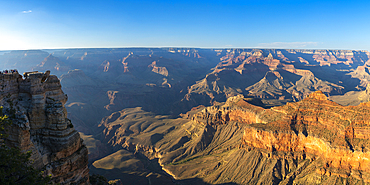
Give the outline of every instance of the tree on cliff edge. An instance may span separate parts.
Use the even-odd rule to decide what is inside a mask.
[[[49,184],[50,180],[51,180],[49,176],[43,176],[42,173],[31,166],[30,156],[31,156],[30,152],[23,153],[17,148],[13,148],[9,147],[4,144],[4,138],[8,137],[4,132],[6,126],[11,124],[11,121],[9,120],[7,115],[3,115],[2,112],[3,107],[0,107],[0,184],[2,185],[25,184],[29,185],[38,184],[42,185]]]

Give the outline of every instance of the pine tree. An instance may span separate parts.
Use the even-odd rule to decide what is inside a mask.
[[[4,133],[6,126],[12,125],[11,121],[7,115],[3,115],[2,111],[4,107],[0,107],[0,185],[11,185],[20,184],[29,185],[33,184],[38,185],[50,184],[50,180],[51,180],[50,176],[44,176],[41,171],[36,169],[31,166],[32,162],[30,160],[31,152],[22,153],[18,148],[13,148],[9,147],[4,144],[4,139],[8,136]]]

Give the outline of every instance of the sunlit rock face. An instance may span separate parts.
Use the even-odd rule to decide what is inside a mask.
[[[307,184],[326,183],[338,184],[337,180],[346,181],[350,184],[370,183],[370,146],[368,141],[370,137],[370,103],[363,103],[357,106],[343,106],[329,100],[320,90],[311,94],[301,101],[267,109],[250,104],[241,96],[229,98],[225,104],[205,108],[192,116],[192,121],[197,124],[206,125],[225,125],[238,123],[244,125],[244,132],[241,138],[240,148],[245,150],[252,155],[260,153],[260,165],[276,166],[271,169],[264,169],[261,173],[272,173],[271,176],[281,183],[291,182]],[[258,160],[254,156],[241,159],[248,161]],[[250,169],[244,172],[249,173]],[[258,171],[258,166],[254,169]]]
[[[254,148],[265,149],[272,154],[280,151],[291,154],[301,159],[308,159],[312,160],[319,159],[322,161],[322,166],[316,169],[317,173],[331,176],[334,175],[345,178],[351,177],[369,182],[370,180],[369,142],[368,142],[370,130],[369,114],[370,108],[369,103],[361,104],[357,106],[343,106],[328,100],[322,92],[318,91],[309,95],[308,97],[301,101],[296,103],[288,103],[287,105],[264,110],[256,113],[256,115],[260,120],[246,128],[242,140],[243,144]]]
[[[366,51],[340,50],[307,50],[273,49],[225,49],[223,50],[214,50],[219,58],[220,62],[205,77],[189,87],[187,92],[182,101],[185,102],[197,102],[194,106],[201,104],[206,105],[211,105],[215,102],[224,102],[228,98],[239,94],[266,99],[292,100],[299,101],[303,99],[308,95],[316,91],[321,91],[328,96],[342,95],[347,92],[357,90],[353,84],[359,84],[357,89],[365,89],[369,80],[368,66],[370,53]],[[346,105],[356,105],[368,98],[357,94],[344,101],[340,101]]]
[[[369,121],[370,103],[364,103],[357,106],[343,106],[329,100],[324,93],[318,91],[311,94],[301,101],[266,109],[256,98],[246,98],[241,95],[228,98],[226,102],[207,107],[201,106],[195,107],[180,118],[174,119],[144,111],[140,108],[131,108],[116,112],[104,118],[100,125],[103,129],[103,140],[117,149],[114,155],[97,160],[93,164],[96,168],[114,171],[111,162],[115,156],[115,168],[128,168],[125,160],[121,161],[116,159],[128,159],[136,168],[129,168],[140,171],[143,166],[139,159],[132,156],[128,157],[127,152],[140,153],[151,159],[157,158],[163,170],[177,180],[187,180],[191,182],[197,177],[210,184],[234,183],[239,184],[344,184],[368,184],[370,179],[369,172]],[[125,149],[126,153],[118,150]]]
[[[25,73],[23,78],[18,72],[4,74],[0,74],[0,85],[1,89],[0,94],[0,103],[4,108],[4,113],[10,116],[13,123],[7,131],[9,136],[6,141],[6,145],[19,147],[23,151],[32,151],[31,159],[34,160],[33,166],[40,169],[44,169],[45,173],[52,175],[52,181],[56,183],[67,184],[75,183],[78,184],[89,184],[88,174],[89,172],[87,164],[88,162],[88,151],[78,133],[73,127],[72,123],[67,117],[67,112],[64,105],[67,100],[67,95],[62,92],[59,79],[55,75],[50,75],[50,71],[43,73],[36,72],[30,73]]]

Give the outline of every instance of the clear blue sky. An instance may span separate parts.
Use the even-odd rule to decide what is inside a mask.
[[[370,50],[370,1],[310,0],[282,0],[278,1],[268,0],[202,0],[170,1],[114,0],[85,1],[81,0],[46,0],[42,1],[36,0],[28,1],[0,0],[0,50],[23,49],[100,47],[164,47],[168,46],[179,47],[215,47],[228,48],[232,47],[253,48],[299,48],[332,49],[357,49]]]

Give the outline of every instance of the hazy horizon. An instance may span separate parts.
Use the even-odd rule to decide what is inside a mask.
[[[157,47],[153,46],[154,47],[136,46],[132,47],[128,46],[126,47],[78,47],[72,48],[74,47],[68,48],[49,48],[21,49],[1,50],[0,51],[0,55],[13,51],[35,51],[60,50],[64,50],[85,49],[130,49],[135,48],[149,49],[164,49],[168,48],[191,49],[251,49],[272,50],[290,50],[288,49],[297,50],[341,50],[362,51],[366,51],[370,52],[370,50],[354,49],[337,49],[317,48],[260,48],[254,47],[256,48],[250,47],[201,47],[197,47],[177,46],[161,46]]]

